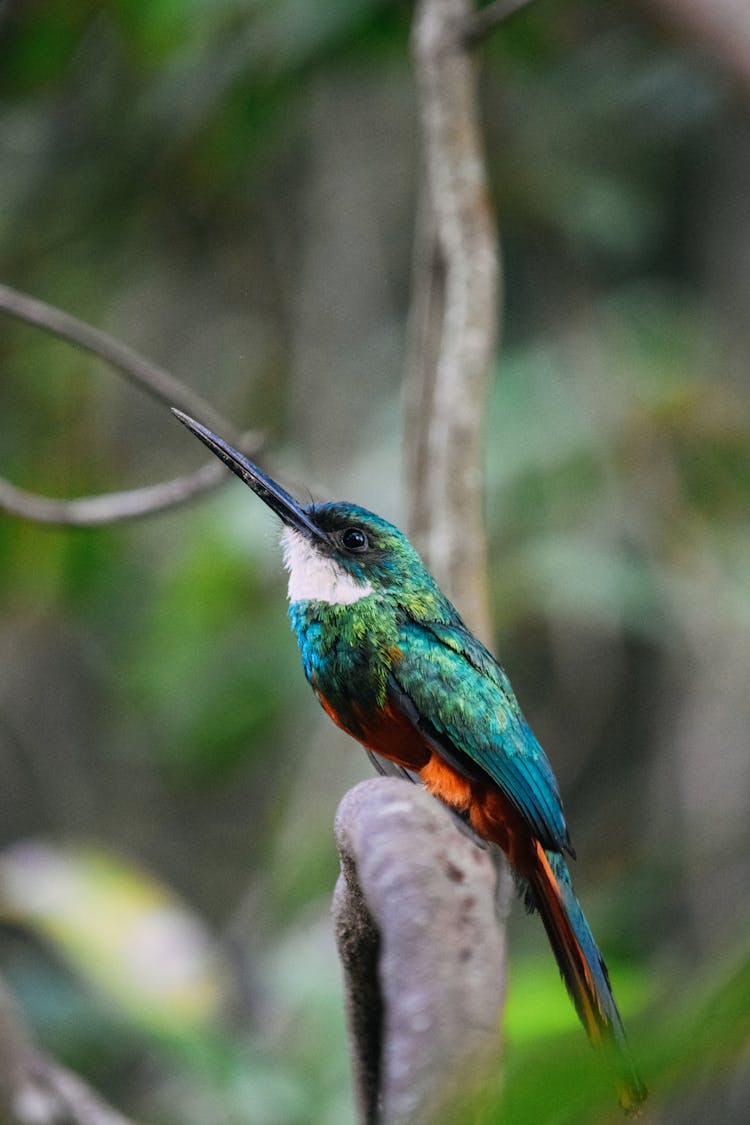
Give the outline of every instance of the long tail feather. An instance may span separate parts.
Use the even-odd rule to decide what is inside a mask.
[[[628,1114],[637,1115],[647,1092],[635,1068],[628,1049],[624,1028],[613,995],[606,966],[573,890],[566,862],[562,856],[547,852],[537,843],[537,863],[532,873],[527,877],[533,903],[540,913],[562,976],[580,1018],[592,1043],[599,1047],[614,1048],[617,1056],[618,1091],[621,1104]]]

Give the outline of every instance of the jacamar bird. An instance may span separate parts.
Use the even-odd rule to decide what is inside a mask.
[[[546,756],[521,711],[505,671],[462,621],[406,537],[391,522],[348,502],[311,503],[305,507],[243,455],[198,422],[175,409],[176,416],[281,519],[284,561],[289,573],[289,614],[309,683],[330,719],[365,747],[418,777],[427,789],[468,822],[477,835],[499,846],[507,857],[529,909],[539,911],[566,987],[592,1043],[616,1049],[620,1101],[627,1111],[635,1114],[647,1094],[632,1062],[606,967],[572,887],[566,854],[574,858],[556,779]]]

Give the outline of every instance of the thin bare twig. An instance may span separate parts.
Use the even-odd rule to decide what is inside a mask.
[[[463,30],[463,42],[465,46],[470,47],[475,45],[518,11],[529,4],[531,0],[493,0],[489,4],[477,10],[470,15]]]
[[[204,465],[195,472],[152,485],[132,490],[71,499],[56,499],[23,490],[0,478],[0,509],[24,519],[49,525],[87,527],[99,526],[152,515],[180,505],[215,488],[230,478],[222,464],[214,460]],[[240,436],[238,446],[249,453],[255,453],[260,444],[258,436],[250,432]]]
[[[196,415],[206,424],[219,430],[246,453],[256,453],[263,442],[259,434],[249,431],[242,435],[206,401],[175,377],[120,341],[55,307],[5,285],[0,285],[0,311],[56,335],[104,360],[145,393],[168,406],[176,406]],[[195,472],[139,489],[71,499],[57,499],[26,491],[0,477],[0,510],[31,521],[58,526],[99,526],[158,513],[183,503],[218,486],[227,478],[220,464],[212,460]]]
[[[55,307],[0,283],[0,311],[26,323],[39,327],[97,356],[115,368],[138,388],[169,407],[175,406],[199,418],[207,425],[219,431],[231,441],[236,441],[239,435],[236,428],[199,395],[174,376],[117,339]]]
[[[466,49],[462,33],[473,12],[471,0],[419,0],[412,37],[424,154],[419,227],[414,266],[410,343],[406,381],[406,459],[410,502],[409,527],[442,585],[459,604],[470,626],[486,638],[490,630],[485,568],[486,552],[482,504],[483,432],[490,367],[497,332],[499,273],[497,238],[487,182],[476,89],[475,62]]]

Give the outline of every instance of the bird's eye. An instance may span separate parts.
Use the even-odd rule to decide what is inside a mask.
[[[342,532],[341,537],[341,544],[348,550],[354,552],[362,552],[367,550],[369,546],[369,542],[367,536],[360,528],[354,527],[349,527]]]

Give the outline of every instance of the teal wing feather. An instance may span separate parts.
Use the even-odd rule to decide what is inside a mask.
[[[557,783],[548,760],[520,710],[506,673],[489,652],[468,630],[459,625],[403,623],[398,643],[402,656],[391,667],[390,695],[431,743],[460,771],[469,776],[488,775],[522,815],[546,850],[572,852]]]

